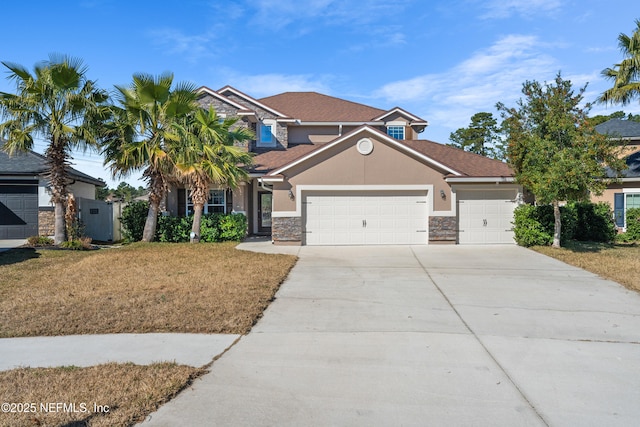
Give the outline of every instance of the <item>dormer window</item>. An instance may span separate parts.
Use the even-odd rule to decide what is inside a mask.
[[[275,146],[276,142],[276,125],[275,120],[270,119],[266,119],[261,121],[259,125],[258,138],[258,147],[271,147]]]
[[[398,140],[404,140],[405,138],[405,127],[400,125],[390,125],[388,126],[387,127],[387,134],[392,137]]]

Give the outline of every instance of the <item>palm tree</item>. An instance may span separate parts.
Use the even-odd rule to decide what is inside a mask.
[[[605,78],[614,82],[613,87],[602,93],[598,101],[604,103],[619,103],[623,105],[629,104],[635,98],[640,98],[640,19],[637,19],[635,32],[630,36],[621,33],[618,38],[618,45],[625,58],[618,64],[614,65],[614,68],[607,68],[601,73]]]
[[[134,74],[132,84],[128,87],[116,86],[119,106],[114,107],[114,119],[111,125],[111,135],[103,147],[105,162],[111,169],[113,174],[123,176],[134,170],[143,170],[143,177],[147,180],[150,192],[149,197],[150,206],[143,234],[143,241],[150,242],[154,239],[160,205],[166,194],[169,178],[175,173],[175,165],[171,153],[177,152],[174,145],[179,144],[180,140],[175,126],[198,108],[194,86],[187,83],[179,83],[172,90],[173,74],[165,73],[156,77],[146,74]]]
[[[0,92],[0,112],[5,121],[0,124],[0,135],[8,141],[3,147],[10,155],[16,152],[32,150],[35,138],[43,138],[48,144],[45,154],[48,169],[46,176],[50,185],[55,212],[54,243],[59,244],[65,240],[65,206],[67,197],[68,173],[69,160],[74,149],[92,147],[97,147],[100,141],[103,122],[109,117],[108,98],[107,92],[98,88],[95,81],[88,80],[86,75],[87,69],[80,59],[58,55],[50,55],[49,59],[35,65],[33,74],[23,66],[7,62],[1,62],[9,71],[8,79],[15,81],[17,89],[17,94]]]
[[[253,133],[244,127],[236,126],[239,118],[219,118],[214,108],[210,106],[209,110],[199,109],[178,129],[183,143],[175,146],[178,150],[175,154],[177,174],[176,178],[187,185],[190,189],[190,194],[194,207],[191,243],[197,243],[200,238],[201,220],[205,204],[208,198],[210,187],[215,186],[227,188],[234,188],[249,178],[245,167],[252,164],[252,158],[250,154],[238,146],[254,137]]]

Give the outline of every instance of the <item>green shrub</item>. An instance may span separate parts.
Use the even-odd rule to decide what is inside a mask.
[[[240,241],[245,237],[247,228],[247,220],[245,215],[241,214],[226,214],[214,213],[203,215],[201,220],[200,241],[205,242]],[[156,240],[163,242],[172,242],[177,243],[189,241],[193,220],[193,216],[185,217],[178,217],[164,216],[159,218],[156,234]]]
[[[640,208],[631,208],[626,210],[626,234],[629,241],[640,241]]]
[[[46,236],[30,236],[27,240],[28,245],[33,246],[52,246],[54,243],[53,239],[50,238]]]
[[[149,203],[146,201],[136,201],[130,203],[123,208],[122,215],[120,220],[123,227],[124,235],[126,241],[138,241],[142,240],[146,220],[149,208]]]
[[[521,205],[514,210],[514,229],[515,239],[518,244],[522,246],[551,245],[553,240],[555,221],[552,205]],[[560,206],[561,218],[561,242],[565,242],[573,238],[577,223],[575,210],[570,206]]]
[[[74,250],[87,250],[92,249],[91,243],[92,239],[88,237],[81,238],[70,240],[64,241],[58,246],[65,249]]]
[[[248,225],[246,216],[242,214],[229,214],[227,215],[220,216],[218,229],[219,227],[220,233],[219,237],[220,241],[241,241],[246,235]]]
[[[573,238],[579,241],[612,242],[615,238],[617,233],[610,205],[607,203],[601,202],[596,204],[588,202],[579,202],[572,205],[576,213],[577,219],[577,224]]]
[[[552,234],[545,230],[538,217],[538,206],[525,204],[517,207],[514,212],[514,229],[515,239],[518,245],[527,247],[534,246],[542,246],[551,244],[553,239]]]
[[[200,240],[204,242],[216,242],[221,241],[220,234],[220,220],[222,216],[221,214],[207,214],[202,217],[201,222],[201,233]]]
[[[192,217],[159,216],[156,232],[156,240],[162,242],[169,242],[173,243],[188,242],[192,226]]]

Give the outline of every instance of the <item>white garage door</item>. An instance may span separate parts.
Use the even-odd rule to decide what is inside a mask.
[[[472,191],[457,191],[458,206],[459,244],[515,244],[513,229],[513,212],[516,206],[514,190],[491,190],[485,191],[476,190]]]
[[[306,245],[374,245],[397,244],[426,244],[428,240],[428,217],[426,192],[334,192],[312,193],[305,196],[303,202],[303,229]]]

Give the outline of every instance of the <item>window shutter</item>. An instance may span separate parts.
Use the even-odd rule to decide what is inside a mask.
[[[620,228],[624,227],[625,218],[624,205],[624,193],[614,193],[614,218],[616,226],[620,227]]]
[[[177,204],[178,210],[177,212],[178,216],[186,216],[186,190],[183,188],[181,188],[177,190]]]

